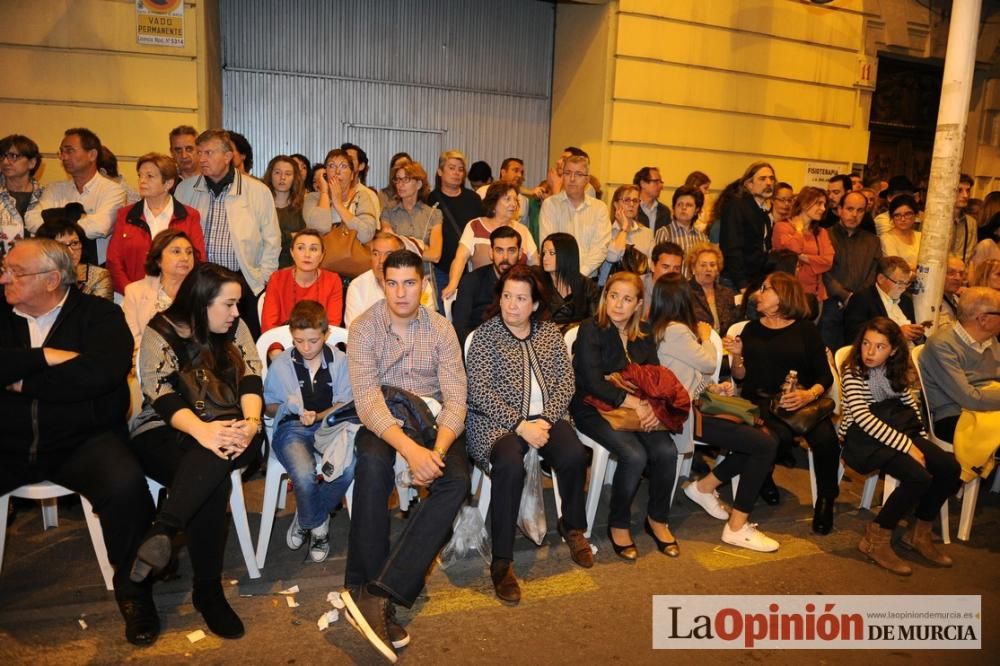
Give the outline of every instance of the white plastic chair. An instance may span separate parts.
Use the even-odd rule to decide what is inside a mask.
[[[58,526],[56,499],[60,497],[75,494],[73,491],[51,482],[44,481],[39,483],[24,485],[0,497],[0,516],[6,523],[9,507],[9,499],[13,497],[37,500],[42,503],[43,529]],[[83,513],[105,585],[107,590],[113,590],[113,570],[109,561],[99,519],[93,511],[92,504],[81,494],[80,497]],[[2,567],[6,536],[6,524],[0,530],[0,570]]]
[[[258,322],[262,321],[262,316],[266,294],[266,290],[260,293],[257,300]]]
[[[452,311],[453,305],[457,297],[457,289],[456,292],[449,296],[449,297],[442,300],[443,307],[444,311],[444,315],[450,323],[452,320]]]
[[[251,579],[260,578],[261,574],[257,565],[253,547],[253,540],[250,529],[246,507],[241,474],[243,470],[233,469],[230,475],[231,481],[230,508],[242,555]],[[159,496],[159,490],[163,487],[157,482],[147,476],[147,481],[155,505]],[[136,380],[141,389],[140,360],[138,350],[136,356]]]

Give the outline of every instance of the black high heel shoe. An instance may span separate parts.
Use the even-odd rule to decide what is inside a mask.
[[[679,557],[680,552],[678,542],[675,540],[667,542],[661,541],[654,532],[647,518],[644,522],[644,528],[646,532],[654,541],[659,551],[668,556],[674,558]]]
[[[608,537],[614,551],[618,556],[625,560],[633,563],[637,560],[638,554],[634,542],[623,546],[618,545],[613,539],[610,525],[607,530]]]

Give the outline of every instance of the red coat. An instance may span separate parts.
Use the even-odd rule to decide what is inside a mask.
[[[299,300],[309,299],[319,302],[326,310],[330,326],[340,326],[343,314],[343,285],[339,274],[321,268],[319,277],[314,284],[307,288],[298,287],[294,279],[294,266],[286,268],[277,270],[271,275],[266,288],[260,324],[262,332],[287,323],[291,311]]]
[[[115,292],[123,294],[126,284],[145,278],[145,263],[152,241],[149,228],[144,218],[144,202],[141,200],[132,206],[124,206],[119,209],[107,253],[106,266],[111,275]],[[182,204],[175,198],[173,202],[173,214],[169,224],[169,228],[183,231],[192,243],[197,261],[204,261],[206,256],[203,232],[198,211]]]
[[[669,369],[658,365],[630,363],[619,373],[621,381],[630,387],[629,392],[648,402],[655,415],[668,430],[675,433],[680,433],[691,409],[691,399],[686,389]],[[613,406],[593,396],[588,396],[584,401],[600,411],[611,411]]]

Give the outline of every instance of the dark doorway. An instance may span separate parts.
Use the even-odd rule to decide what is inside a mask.
[[[878,78],[872,101],[869,125],[870,141],[866,171],[866,177],[887,180],[894,175],[906,175],[921,189],[925,187],[930,168],[943,72],[943,65],[939,62],[918,61],[880,54],[878,65]]]

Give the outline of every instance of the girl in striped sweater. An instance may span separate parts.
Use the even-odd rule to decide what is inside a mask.
[[[932,541],[931,529],[932,521],[948,497],[956,492],[960,484],[960,467],[952,454],[944,451],[926,438],[918,407],[909,389],[914,377],[908,348],[900,327],[887,317],[876,317],[868,322],[856,340],[841,370],[844,408],[839,433],[844,441],[844,458],[855,470],[866,474],[878,470],[897,479],[900,485],[889,498],[858,544],[859,550],[879,565],[898,575],[910,575],[913,569],[895,554],[890,543],[894,530],[901,519],[914,508],[916,518],[902,539],[902,545],[940,566],[952,566],[951,558],[937,550]]]

